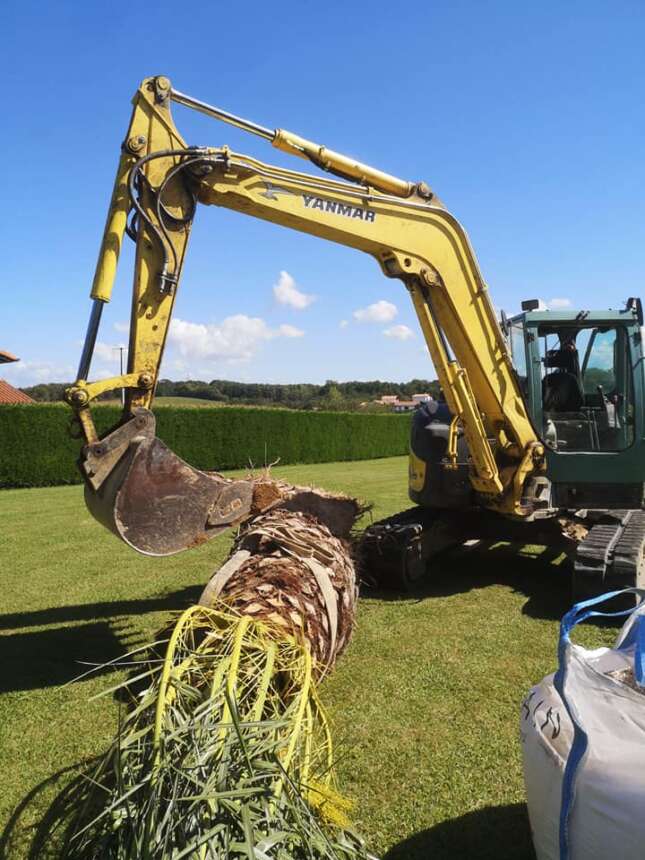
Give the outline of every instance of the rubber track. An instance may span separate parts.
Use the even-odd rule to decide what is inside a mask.
[[[638,580],[644,576],[643,563],[643,558],[645,547],[645,511],[637,510],[632,512],[632,515],[625,527],[614,553],[614,559],[610,575],[627,575],[633,578],[633,585],[643,585]]]
[[[429,528],[437,516],[436,512],[432,512],[416,506],[377,522],[367,528],[361,540],[360,549],[361,570],[367,581],[371,581],[387,588],[402,591],[408,590],[404,575],[404,567],[408,550],[414,543],[418,543],[425,529]]]
[[[574,564],[574,587],[576,599],[595,596],[617,588],[636,586],[645,587],[645,510],[608,510],[602,521],[593,526],[578,547]],[[386,567],[397,567],[396,559],[403,553],[408,541],[433,522],[437,514],[418,507],[414,507],[374,524],[366,530],[366,547],[380,547],[380,554],[386,549],[387,561]],[[390,578],[382,573],[380,578],[384,580]]]
[[[606,513],[612,520],[599,523],[593,526],[578,548],[574,565],[574,577],[576,588],[576,597],[587,597],[617,588],[637,585],[643,574],[643,552],[645,544],[645,510],[619,510]]]

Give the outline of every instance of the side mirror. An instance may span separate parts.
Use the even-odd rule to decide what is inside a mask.
[[[642,327],[644,322],[643,308],[641,300],[639,297],[631,297],[627,299],[626,308],[628,310],[635,310],[638,321],[640,326]]]

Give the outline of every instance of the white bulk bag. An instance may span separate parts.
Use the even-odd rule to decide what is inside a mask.
[[[562,619],[558,652],[559,670],[532,689],[522,705],[520,727],[528,808],[537,860],[645,860],[645,696],[638,687],[645,682],[645,601],[632,610],[618,613],[600,613],[590,608],[619,594],[634,593],[645,598],[645,590],[629,589],[579,603]],[[570,642],[569,633],[575,625],[589,617],[629,615],[613,648],[586,649]]]

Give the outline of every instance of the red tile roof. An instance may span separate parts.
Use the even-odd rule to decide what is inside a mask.
[[[7,363],[11,362],[18,361],[17,357],[10,353],[4,350],[0,350],[0,363]]]
[[[1,379],[0,380],[0,404],[15,403],[34,403],[35,401],[25,393],[15,388],[7,382]]]

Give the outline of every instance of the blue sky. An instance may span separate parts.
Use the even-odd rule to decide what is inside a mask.
[[[420,2],[389,4],[375,2],[178,4],[33,3],[5,1],[0,12],[5,130],[1,140],[3,260],[0,347],[21,356],[21,363],[2,367],[2,376],[19,385],[73,379],[89,310],[88,296],[119,149],[129,118],[130,100],[142,77],[167,74],[178,89],[270,127],[284,127],[407,179],[427,181],[467,229],[497,307],[513,311],[526,296],[587,308],[618,307],[628,295],[643,294],[645,205],[645,4],[638,2]],[[401,379],[434,376],[402,284],[383,278],[375,262],[359,253],[213,207],[199,209],[175,313],[177,321],[162,373],[172,378],[222,378],[275,382],[320,382],[326,379]],[[175,105],[175,123],[190,144],[228,145],[264,160],[302,169],[303,163],[277,153],[265,142]],[[118,368],[116,345],[127,341],[132,253],[125,249],[113,301],[105,313],[93,376],[112,375]]]

